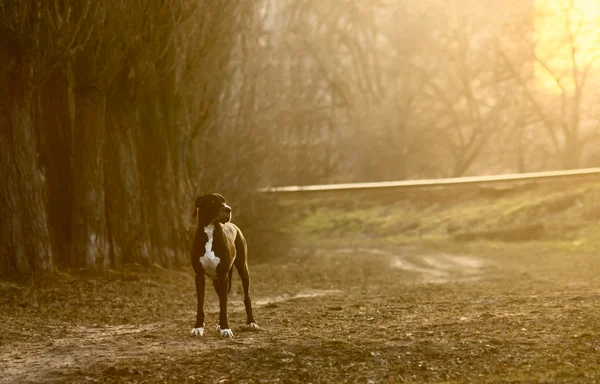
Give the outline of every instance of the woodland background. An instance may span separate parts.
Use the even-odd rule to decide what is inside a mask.
[[[101,268],[133,263],[173,266],[188,263],[190,242],[195,224],[191,218],[195,195],[218,190],[232,202],[236,222],[244,229],[256,259],[269,257],[283,240],[276,230],[277,216],[283,214],[269,197],[255,192],[260,186],[393,180],[562,169],[600,165],[600,156],[594,150],[600,131],[596,53],[598,24],[572,0],[548,0],[544,8],[531,1],[411,0],[236,0],[0,0],[0,274],[49,272],[64,268]]]

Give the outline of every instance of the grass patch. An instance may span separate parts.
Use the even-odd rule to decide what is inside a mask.
[[[486,241],[492,246],[516,246],[547,244],[566,250],[594,250],[600,248],[600,182],[589,181],[569,182],[562,180],[542,183],[533,183],[503,186],[495,189],[474,186],[387,191],[331,192],[280,195],[279,200],[287,213],[281,229],[298,242],[346,246],[358,243],[366,245],[425,243],[431,244]]]

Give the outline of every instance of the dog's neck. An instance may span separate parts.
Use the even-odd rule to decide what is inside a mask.
[[[205,228],[209,226],[212,226],[216,227],[218,223],[219,224],[220,224],[217,219],[204,218],[199,216],[198,219],[198,227],[203,228]]]

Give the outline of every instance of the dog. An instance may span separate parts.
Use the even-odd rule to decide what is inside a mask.
[[[204,301],[206,275],[211,279],[219,298],[220,310],[218,330],[221,337],[233,337],[233,333],[228,324],[227,309],[228,294],[231,288],[231,282],[234,265],[241,277],[244,294],[244,304],[247,317],[247,325],[252,329],[259,329],[253,317],[251,300],[249,294],[249,284],[250,280],[247,262],[247,243],[240,229],[234,224],[230,222],[232,213],[231,207],[227,205],[224,197],[216,192],[200,196],[196,199],[193,217],[198,217],[198,227],[196,231],[191,254],[191,262],[195,272],[195,283],[197,294],[197,314],[195,326],[191,331],[192,336],[203,336],[205,324]]]

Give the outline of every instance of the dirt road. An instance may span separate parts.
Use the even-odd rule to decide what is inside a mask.
[[[505,254],[501,252],[464,255],[417,249],[358,249],[297,252],[278,262],[251,266],[253,299],[259,332],[245,329],[240,279],[235,279],[230,301],[230,321],[236,338],[222,341],[214,328],[218,317],[216,293],[209,291],[207,329],[202,339],[189,336],[195,314],[194,281],[189,271],[145,270],[116,272],[101,276],[64,275],[57,279],[26,284],[0,283],[0,383],[53,382],[188,382],[211,383],[242,382],[365,382],[600,382],[600,288],[597,258],[593,255],[564,256],[539,253]]]

